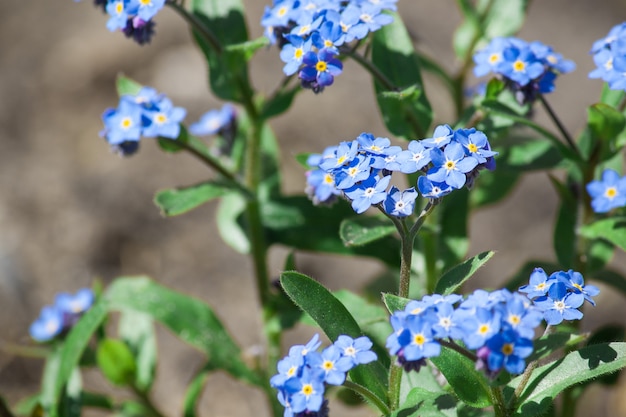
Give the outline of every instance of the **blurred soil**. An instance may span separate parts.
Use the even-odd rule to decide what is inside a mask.
[[[206,69],[182,21],[169,9],[157,15],[157,33],[151,45],[142,47],[105,28],[106,18],[88,2],[1,0],[0,5],[0,337],[0,393],[12,403],[37,390],[43,361],[15,356],[6,346],[30,344],[27,328],[43,305],[51,303],[55,293],[91,285],[96,278],[108,283],[116,276],[146,274],[166,285],[211,303],[243,349],[253,351],[261,342],[260,320],[248,260],[220,242],[214,220],[216,204],[209,204],[181,217],[164,219],[152,204],[154,190],[202,181],[211,175],[191,157],[166,155],[144,138],[139,154],[125,160],[110,153],[105,142],[98,135],[102,110],[116,105],[115,76],[121,72],[168,95],[176,105],[188,108],[187,123],[221,104],[209,94],[206,84]],[[302,152],[320,152],[324,147],[369,131],[380,137],[388,135],[379,117],[366,72],[348,62],[343,74],[322,94],[301,93],[292,109],[272,124],[281,144],[286,192],[299,193],[304,187],[304,176],[293,155]],[[561,77],[550,100],[570,131],[577,132],[584,126],[585,107],[596,101],[602,84],[585,76],[594,66],[588,51],[592,43],[626,16],[626,5],[621,1],[552,0],[534,3],[520,37],[546,42],[579,65],[575,72]],[[551,237],[557,202],[545,174],[531,175],[504,203],[475,214],[471,222],[471,256],[489,248],[498,253],[470,285],[495,287],[528,259],[552,258]],[[420,49],[452,69],[457,67],[451,48],[452,32],[461,20],[452,0],[400,1],[399,9]],[[158,333],[160,360],[153,397],[168,415],[179,415],[186,383],[203,362],[202,355],[187,347],[162,328]],[[210,377],[201,404],[201,416],[267,416],[261,394],[220,374]],[[369,260],[299,255],[299,268],[333,289],[361,290],[382,268]],[[579,415],[626,415],[625,378],[617,388],[594,387],[586,393]],[[611,321],[626,324],[624,299],[604,287],[595,310],[588,310],[583,325],[586,330]],[[259,52],[252,64],[252,77],[257,87],[268,92],[281,80],[281,64],[276,49]],[[439,122],[448,123],[452,115],[446,94],[435,80],[427,77],[427,89]],[[260,36],[259,20],[266,1],[247,0],[251,35]],[[375,415],[364,408],[349,409],[333,403],[333,416]],[[271,252],[271,273],[278,276],[286,251],[278,247]],[[285,345],[304,342],[314,330],[302,328],[287,335]],[[89,371],[85,379],[96,389],[109,389],[104,381]],[[554,129],[540,109],[536,119]],[[623,258],[615,263],[625,271]]]

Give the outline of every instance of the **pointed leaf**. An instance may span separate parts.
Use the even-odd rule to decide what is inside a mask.
[[[122,340],[110,339],[108,338],[101,341],[98,345],[96,356],[97,363],[104,376],[113,384],[119,386],[130,385],[134,382],[136,369],[136,364],[132,353],[127,345]]]
[[[217,227],[221,237],[225,243],[238,252],[242,254],[247,254],[250,250],[250,243],[245,230],[239,220],[245,209],[246,203],[246,199],[240,194],[229,194],[222,197],[217,211],[216,218]]]
[[[186,391],[183,406],[183,417],[197,417],[196,408],[209,375],[215,368],[213,364],[209,362],[198,371],[189,384]]]
[[[452,395],[440,392],[431,392],[419,387],[411,390],[406,400],[399,409],[391,414],[391,417],[452,417],[456,416],[456,411],[457,401]]]
[[[579,229],[579,233],[583,236],[591,239],[600,238],[604,239],[614,244],[626,252],[626,217],[613,217],[610,218],[599,220],[584,226]]]
[[[394,21],[375,32],[372,41],[372,62],[384,76],[391,85],[385,85],[378,78],[374,83],[379,107],[386,126],[394,134],[408,139],[417,137],[421,138],[425,137],[432,121],[432,110],[426,96],[423,92],[423,86],[419,61],[409,34],[400,17],[397,13],[392,13]],[[408,100],[385,96],[381,93],[392,91],[398,92],[410,87],[414,89],[404,91],[413,91]]]
[[[626,122],[623,114],[611,106],[603,103],[597,103],[587,107],[588,125],[592,134],[596,140],[605,141],[609,141],[614,140],[623,129]]]
[[[388,310],[390,314],[393,314],[394,312],[403,310],[406,306],[411,300],[406,298],[400,297],[393,294],[385,293],[381,296],[383,297],[383,301]]]
[[[163,216],[176,216],[187,212],[211,200],[225,195],[231,193],[236,190],[233,186],[227,183],[215,181],[208,181],[192,186],[162,190],[157,192],[154,199],[155,204],[160,208]]]
[[[570,353],[563,358],[537,368],[533,373],[521,397],[521,404],[518,406],[516,416],[540,415],[552,402],[555,397],[565,389],[577,384],[603,375],[607,375],[626,367],[626,343],[620,342],[592,345]],[[505,399],[509,399],[515,388],[520,383],[521,375],[512,380],[504,390]]]
[[[435,288],[435,293],[445,295],[452,294],[496,253],[492,251],[487,251],[481,253],[454,267],[445,273],[438,281]]]
[[[105,298],[112,309],[124,310],[128,309],[150,315],[153,319],[163,324],[184,341],[194,347],[206,353],[213,364],[221,369],[225,370],[235,377],[256,385],[263,385],[256,374],[249,369],[242,361],[239,349],[213,311],[207,304],[195,298],[176,292],[158,284],[146,277],[126,277],[117,279],[108,289]]]
[[[153,321],[149,315],[133,311],[122,311],[119,322],[118,332],[120,337],[130,349],[136,362],[135,386],[144,392],[148,392],[154,380],[157,357],[156,344]]]
[[[363,216],[358,216],[352,218],[346,219],[341,222],[339,233],[341,238],[346,246],[359,246],[364,245],[390,235],[396,231],[396,227],[391,223],[389,219],[381,217]]]
[[[488,381],[483,373],[476,370],[474,362],[457,352],[444,347],[439,356],[430,358],[433,364],[439,369],[453,389],[454,393],[464,402],[474,407],[481,408],[491,405],[491,395]]]
[[[331,341],[335,341],[340,335],[347,335],[354,338],[362,336],[362,331],[354,318],[340,301],[318,282],[307,276],[293,271],[288,271],[281,274],[280,280],[283,289],[294,302],[304,311],[309,314],[322,329]],[[365,387],[377,396],[383,403],[387,403],[387,371],[378,360],[365,365],[359,365],[349,373],[354,382]]]
[[[120,97],[124,95],[137,95],[143,86],[132,79],[128,78],[121,74],[118,74],[116,81],[116,86],[117,92]]]

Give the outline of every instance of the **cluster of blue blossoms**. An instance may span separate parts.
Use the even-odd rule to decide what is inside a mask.
[[[121,95],[117,109],[109,108],[103,113],[102,117],[105,127],[101,134],[112,147],[113,150],[123,155],[130,155],[138,150],[140,137],[163,137],[176,140],[180,132],[180,123],[186,115],[186,109],[179,107],[174,107],[170,99],[149,87],[143,87],[137,95]]]
[[[154,28],[155,24],[152,18],[165,6],[165,0],[94,0],[95,6],[101,8],[109,17],[106,26],[111,31],[122,31],[129,38],[131,38],[141,45],[149,43],[154,33]]]
[[[600,293],[596,287],[584,284],[581,273],[558,271],[548,277],[540,267],[531,274],[529,285],[521,287],[519,292],[512,293],[505,289],[489,292],[479,289],[465,299],[455,294],[444,296],[436,294],[423,297],[420,301],[413,300],[407,304],[404,310],[394,312],[390,319],[394,332],[387,338],[387,347],[392,355],[396,355],[399,364],[407,370],[419,370],[427,358],[438,356],[441,350],[441,341],[460,340],[467,349],[476,350],[476,367],[485,371],[487,375],[494,377],[503,369],[512,374],[521,374],[526,366],[526,359],[533,351],[535,329],[543,319],[550,325],[558,324],[565,320],[581,319],[583,315],[578,309],[586,299],[595,305],[591,297]],[[520,293],[527,292],[527,297]]]
[[[365,336],[354,339],[344,335],[339,336],[336,342],[326,348],[321,353],[316,350],[322,345],[317,334],[305,345],[297,345],[290,348],[288,355],[278,362],[277,367],[279,373],[270,378],[270,385],[278,390],[278,399],[285,408],[284,417],[322,417],[328,415],[327,402],[324,398],[325,384],[334,385],[341,385],[345,382],[347,372],[359,364],[369,363],[377,359],[376,354],[371,350],[372,342]]]
[[[114,152],[127,156],[134,153],[138,150],[140,137],[159,137],[171,139],[177,139],[181,131],[181,123],[187,113],[184,108],[174,106],[169,98],[150,87],[144,87],[135,95],[122,95],[119,100],[118,107],[106,109],[102,116],[105,128],[99,133],[111,146]],[[220,135],[224,140],[222,152],[228,151],[236,134],[237,128],[237,113],[233,105],[227,103],[220,110],[211,110],[202,115],[199,121],[191,124],[189,129],[192,134],[200,136],[211,135]]]
[[[605,169],[602,174],[602,179],[592,181],[586,185],[587,191],[592,198],[591,205],[595,213],[606,213],[613,209],[626,206],[626,177],[622,177],[615,171],[611,169]]]
[[[608,83],[609,88],[615,90],[626,90],[626,22],[615,26],[611,29],[606,37],[594,42],[590,52],[597,67],[596,69],[589,73],[589,78],[599,78]]]
[[[94,293],[88,288],[79,289],[76,294],[62,293],[57,294],[53,305],[43,307],[38,318],[32,323],[29,329],[29,333],[33,339],[39,342],[44,342],[49,341],[66,331],[74,325],[80,316],[90,308],[94,301]]]
[[[554,52],[552,48],[538,41],[529,43],[523,40],[513,37],[504,38],[498,37],[493,39],[485,48],[477,52],[473,58],[475,63],[474,74],[479,77],[492,72],[505,81],[508,87],[514,91],[519,102],[523,103],[532,102],[538,93],[548,93],[554,90],[554,82],[558,74],[570,72],[576,68],[573,61],[564,59],[561,54]]]
[[[267,7],[261,21],[267,36],[272,44],[278,43],[281,50],[280,56],[285,65],[283,69],[284,73],[289,76],[297,73],[304,88],[309,88],[317,93],[333,83],[335,77],[341,73],[343,68],[342,64],[336,57],[339,53],[339,47],[355,40],[359,40],[393,21],[392,17],[382,12],[386,10],[396,10],[396,0],[275,0],[272,7]]]
[[[438,199],[463,186],[471,186],[480,169],[495,169],[494,157],[497,153],[492,150],[485,134],[473,128],[453,130],[448,124],[436,127],[432,138],[410,141],[407,151],[398,146],[390,146],[390,140],[386,138],[375,138],[371,133],[363,133],[351,142],[343,142],[336,146],[327,148],[323,154],[312,154],[306,163],[314,169],[307,172],[307,193],[315,204],[330,203],[341,193],[352,202],[352,208],[358,213],[362,213],[372,206],[381,205],[387,214],[398,217],[404,217],[412,214],[418,193],[414,187],[401,191],[394,186],[387,190],[394,170],[406,174],[421,172],[425,174],[418,178],[417,189],[425,198]]]

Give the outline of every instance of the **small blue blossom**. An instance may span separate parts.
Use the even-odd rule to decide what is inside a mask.
[[[488,148],[489,144],[486,136],[483,132],[475,131],[467,135],[461,134],[457,134],[456,137],[458,141],[463,147],[467,155],[475,158],[479,164],[483,164],[487,162],[487,159],[497,155],[497,153]]]
[[[313,412],[317,411],[321,408],[324,398],[324,371],[308,367],[304,367],[302,374],[299,378],[292,378],[286,381],[284,387],[285,391],[290,394],[290,400],[291,410],[295,413],[306,412]]]
[[[158,108],[153,111],[144,112],[144,116],[150,121],[144,128],[142,134],[146,137],[155,137],[159,136],[171,139],[175,139],[179,136],[180,130],[180,124],[186,115],[186,110],[181,107],[174,107],[171,101],[167,98],[163,98],[158,104]]]
[[[343,355],[341,349],[335,345],[337,344],[329,346],[320,353],[316,352],[310,352],[306,362],[312,367],[321,369],[324,373],[324,382],[331,385],[342,385],[345,381],[347,372],[355,366],[354,365],[352,358]]]
[[[331,85],[334,81],[334,77],[342,73],[343,65],[339,60],[335,58],[336,53],[330,49],[323,49],[318,52],[310,51],[305,54],[302,61],[304,66],[299,73],[299,77],[302,81],[305,88],[311,88],[317,91],[321,91],[325,87]]]
[[[608,83],[609,88],[615,90],[626,90],[626,22],[613,27],[606,37],[594,42],[591,51],[595,63],[597,68],[589,73],[589,78],[601,78]]]
[[[311,50],[312,42],[310,38],[306,40],[300,36],[294,35],[286,35],[285,38],[288,42],[283,47],[280,53],[281,60],[286,63],[282,70],[287,76],[295,74],[299,70],[304,58],[305,54]]]
[[[226,102],[220,110],[211,110],[205,113],[201,116],[199,121],[194,123],[189,126],[189,131],[194,135],[202,136],[220,134],[218,135],[223,135],[225,131],[233,130],[237,115],[235,107]]]
[[[30,325],[29,332],[33,339],[39,342],[43,342],[50,341],[62,332],[64,321],[64,314],[57,306],[47,306],[42,309],[38,318]]]
[[[412,315],[406,318],[407,329],[409,330],[410,334],[409,343],[403,347],[403,356],[407,361],[412,361],[440,355],[441,345],[434,338],[434,336],[431,322],[420,316]]]
[[[55,306],[65,313],[76,315],[79,315],[87,311],[92,305],[94,301],[94,294],[92,290],[88,288],[82,288],[74,295],[67,293],[59,293],[55,298]]]
[[[592,181],[586,185],[587,191],[592,198],[591,205],[595,213],[605,213],[615,208],[626,206],[626,177],[620,177],[618,173],[611,169],[605,169],[602,174],[602,179]]]
[[[478,165],[478,161],[474,158],[470,157],[466,157],[462,145],[456,142],[448,144],[443,152],[438,148],[432,148],[430,155],[434,166],[427,172],[427,176],[430,181],[448,184],[452,188],[458,189],[464,186],[466,182],[466,173],[470,172]]]
[[[426,198],[435,199],[439,199],[453,191],[453,188],[445,182],[435,182],[431,181],[428,177],[424,176],[420,176],[417,183],[419,192]]]
[[[127,141],[139,141],[142,129],[142,110],[140,106],[121,99],[117,109],[108,109],[102,116],[105,128],[102,134],[110,145],[117,145]]]
[[[380,179],[377,175],[372,175],[367,179],[356,185],[351,189],[345,191],[346,196],[352,200],[352,208],[359,214],[364,212],[373,205],[379,204],[386,199],[386,190],[390,182],[391,176],[386,176]]]
[[[427,148],[442,148],[451,142],[455,136],[455,132],[448,124],[442,125],[436,127],[433,133],[433,137],[424,139],[420,141],[423,146]]]
[[[414,212],[415,201],[418,196],[417,192],[414,188],[410,188],[403,191],[394,186],[390,190],[384,202],[383,206],[386,213],[392,216],[399,217],[405,217],[410,215]]]
[[[154,17],[164,6],[166,0],[137,0],[138,8],[136,13],[138,17],[144,21],[148,21]]]
[[[397,154],[396,160],[400,165],[400,172],[407,174],[414,173],[420,170],[426,166],[431,162],[431,156],[430,149],[426,148],[420,141],[413,140],[408,144],[408,149]]]
[[[545,296],[547,293],[550,287],[556,280],[552,274],[549,278],[543,268],[535,268],[531,274],[529,284],[523,286],[519,288],[519,292],[526,293],[528,298],[532,299],[538,297]]]
[[[339,53],[337,46],[343,43],[345,37],[339,24],[331,21],[325,21],[318,30],[313,33],[311,38],[314,46],[320,49],[327,49]]]
[[[496,371],[504,367],[510,374],[521,374],[525,368],[525,359],[533,352],[533,345],[531,340],[523,337],[513,330],[508,330],[495,335],[486,343],[490,351],[487,362],[488,366],[491,371]]]
[[[590,285],[585,285],[583,277],[581,273],[570,269],[566,272],[564,271],[560,271],[554,274],[557,280],[565,284],[568,291],[578,294],[583,294],[584,298],[592,305],[595,306],[595,301],[591,298],[599,294],[600,290],[596,286]]]
[[[584,314],[577,309],[584,303],[585,299],[584,295],[580,293],[569,292],[566,286],[563,282],[559,281],[551,285],[547,296],[537,298],[532,302],[543,311],[544,318],[549,325],[555,325],[559,324],[564,320],[580,320]]]
[[[364,336],[354,339],[345,335],[340,335],[334,345],[341,352],[342,356],[350,359],[352,366],[356,366],[360,364],[366,364],[372,362],[377,359],[376,355],[371,349],[373,344],[369,338]]]

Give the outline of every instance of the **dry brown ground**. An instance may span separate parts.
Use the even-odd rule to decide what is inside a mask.
[[[96,276],[107,282],[118,275],[149,274],[163,284],[194,295],[212,304],[243,348],[252,348],[261,342],[256,299],[249,278],[251,269],[246,259],[221,243],[213,220],[215,205],[208,205],[180,218],[163,219],[150,201],[155,189],[203,181],[207,172],[188,157],[166,156],[145,140],[138,155],[126,160],[111,154],[98,135],[102,110],[115,105],[114,77],[120,71],[169,95],[176,104],[189,108],[188,122],[219,103],[207,93],[205,68],[182,22],[168,9],[158,16],[157,34],[151,46],[141,47],[105,29],[105,19],[89,2],[2,0],[0,4],[0,239],[0,336],[3,342],[29,344],[27,329],[43,304],[50,303],[54,293],[90,285]],[[541,39],[578,63],[577,71],[561,78],[550,100],[572,132],[582,129],[586,107],[597,99],[601,84],[586,77],[593,64],[587,52],[592,42],[624,19],[626,8],[621,1],[553,0],[534,3],[521,36],[528,40]],[[301,94],[292,109],[273,124],[283,150],[283,165],[292,175],[286,176],[285,191],[301,192],[304,182],[293,155],[300,152],[313,152],[366,131],[385,136],[369,86],[368,76],[350,62],[336,84],[321,95]],[[557,203],[544,175],[533,175],[504,203],[476,214],[471,221],[471,255],[490,248],[499,252],[472,285],[495,286],[528,258],[551,256],[551,234]],[[451,35],[460,18],[451,0],[401,0],[400,11],[411,31],[417,35],[420,48],[452,68],[456,65],[451,49]],[[154,399],[169,415],[179,414],[183,388],[203,358],[164,331],[159,331],[160,362]],[[260,394],[219,374],[209,380],[201,406],[203,416],[267,415]],[[301,257],[301,267],[330,287],[359,290],[379,268],[374,264],[336,258]],[[13,403],[25,393],[36,391],[41,370],[40,361],[22,359],[0,351],[0,392]],[[585,407],[578,415],[626,415],[625,384],[608,391],[596,386],[584,396]],[[594,311],[589,311],[583,327],[616,321],[626,325],[624,300],[605,288]],[[261,51],[253,62],[253,77],[257,87],[268,90],[279,81],[281,64],[275,50]],[[437,84],[429,79],[428,92],[440,122],[450,121],[449,103]],[[266,2],[248,0],[251,33],[259,35],[258,20]],[[365,409],[346,410],[333,405],[333,415],[374,415]],[[285,252],[279,248],[272,252],[272,273],[277,275]],[[302,342],[312,329],[289,333],[286,343]],[[368,277],[354,271],[355,263],[372,271]],[[99,388],[107,385],[95,375],[87,376]],[[549,123],[540,111],[539,121]]]

